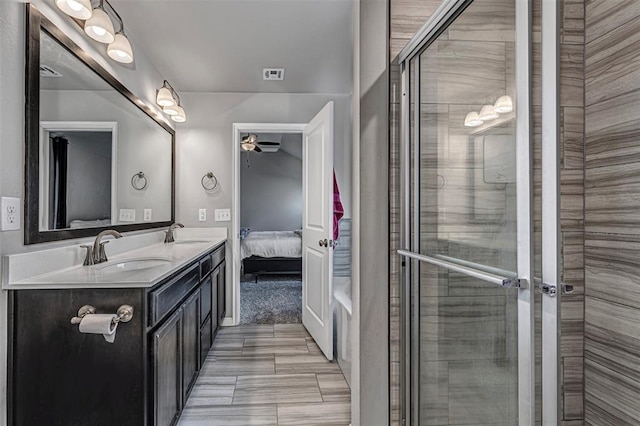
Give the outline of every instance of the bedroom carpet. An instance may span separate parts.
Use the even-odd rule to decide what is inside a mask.
[[[280,324],[301,323],[302,318],[301,314],[302,282],[299,276],[260,276],[259,283],[241,281],[241,307],[240,324]]]

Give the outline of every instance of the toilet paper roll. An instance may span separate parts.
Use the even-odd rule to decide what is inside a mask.
[[[79,331],[83,333],[96,334],[102,334],[107,342],[112,343],[114,342],[118,323],[112,322],[118,316],[114,314],[89,314],[83,317],[79,325]]]

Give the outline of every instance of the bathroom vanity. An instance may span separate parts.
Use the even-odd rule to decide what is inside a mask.
[[[93,425],[172,425],[176,423],[203,364],[225,312],[225,237],[209,241],[184,240],[169,244],[159,242],[115,255],[111,261],[100,265],[72,267],[11,281],[4,287],[9,289],[9,425]],[[132,320],[117,324],[115,343],[109,343],[99,334],[83,334],[70,320],[78,315],[79,307],[88,304],[94,306],[97,313],[115,313],[122,304],[134,307]],[[28,261],[19,256],[6,262],[15,266]]]

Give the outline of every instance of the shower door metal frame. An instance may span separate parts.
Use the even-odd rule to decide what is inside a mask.
[[[499,275],[499,271],[476,268],[469,262],[449,262],[440,256],[434,257],[425,256],[419,253],[419,233],[412,234],[411,222],[414,230],[419,229],[419,196],[417,190],[415,194],[415,212],[411,218],[411,178],[410,164],[411,140],[410,105],[413,98],[415,107],[414,138],[414,182],[418,183],[420,175],[419,149],[420,139],[420,60],[415,61],[415,66],[411,70],[411,60],[416,57],[450,25],[474,0],[445,0],[402,51],[399,56],[402,76],[401,149],[401,237],[399,254],[402,260],[403,270],[401,288],[402,319],[401,336],[401,394],[404,398],[402,417],[406,425],[420,425],[419,355],[410,341],[419,342],[419,309],[414,310],[414,318],[411,318],[411,299],[419,300],[419,263],[425,262],[447,268],[454,268],[459,272],[496,284],[503,280],[513,280],[512,274]],[[532,201],[533,167],[531,111],[532,27],[532,0],[514,0],[516,4],[516,104],[517,220],[518,334],[518,410],[519,426],[535,426],[535,286],[531,284],[533,280],[533,205]],[[410,72],[414,73],[414,88],[410,84]],[[411,287],[413,273],[415,288]]]

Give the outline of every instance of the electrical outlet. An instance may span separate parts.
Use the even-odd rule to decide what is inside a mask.
[[[229,221],[231,220],[230,213],[230,209],[216,209],[215,212],[215,221]]]
[[[143,220],[148,222],[152,220],[152,209],[144,209],[144,211]]]
[[[199,209],[199,221],[203,222],[207,220],[207,214],[206,209]]]
[[[8,197],[2,197],[0,202],[1,216],[1,225],[0,230],[4,231],[15,230],[19,230],[21,227],[21,219],[20,198]]]
[[[122,222],[135,222],[135,218],[136,214],[135,209],[120,209],[119,212],[119,221]]]

